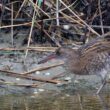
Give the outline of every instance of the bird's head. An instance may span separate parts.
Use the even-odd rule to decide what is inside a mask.
[[[74,50],[70,48],[65,48],[61,47],[59,48],[53,53],[48,56],[39,62],[37,63],[39,64],[44,63],[50,60],[55,59],[60,59],[65,61],[67,59],[72,57],[70,56],[74,56],[75,52]]]

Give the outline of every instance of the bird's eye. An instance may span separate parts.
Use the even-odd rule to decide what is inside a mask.
[[[56,55],[60,55],[61,53],[58,51],[56,51]]]

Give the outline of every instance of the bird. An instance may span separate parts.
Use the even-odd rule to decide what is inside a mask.
[[[64,60],[64,66],[68,72],[78,75],[95,75],[100,76],[102,83],[98,89],[96,93],[97,94],[99,94],[102,89],[106,83],[107,82],[106,79],[108,74],[110,70],[110,32],[109,32],[99,37],[98,37],[85,44],[79,48],[78,49],[74,49],[67,47],[59,47],[56,51],[39,62],[39,64],[44,63],[54,58],[60,58]]]

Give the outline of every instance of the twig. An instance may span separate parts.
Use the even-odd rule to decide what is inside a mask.
[[[21,47],[23,48],[0,48],[0,51],[25,51],[27,49],[31,51],[37,51],[46,52],[44,51],[49,52],[56,52],[54,51],[58,48],[56,47],[28,47],[30,48],[24,47],[25,48]]]
[[[89,25],[92,27],[98,28],[102,28],[102,26],[100,25]],[[110,26],[105,26],[104,24],[103,28],[110,29]]]
[[[61,44],[60,46],[59,42],[54,41],[47,31],[44,29],[43,30],[43,31],[47,36],[48,37],[59,47],[61,47]],[[41,27],[38,22],[35,22],[37,26],[37,28],[41,29]]]
[[[78,0],[75,0],[73,3],[68,6],[68,8],[72,7]],[[58,11],[61,12],[67,9],[66,7],[60,10]]]
[[[12,47],[14,43],[13,36],[13,2],[11,5],[12,12],[11,10],[11,26],[12,24],[11,29],[11,37]]]
[[[59,0],[56,0],[56,18],[57,26],[61,25],[59,23]]]
[[[89,28],[87,29],[91,29],[89,30],[98,36],[101,36],[94,30],[84,21],[75,13],[68,7],[67,6],[62,0],[59,0],[71,13],[77,18],[86,26]]]
[[[17,13],[15,17],[15,19],[18,17],[19,13],[24,5],[27,1],[28,0],[24,0],[22,4]]]
[[[47,13],[37,6],[37,4],[33,3],[32,0],[29,0],[32,4],[34,8],[34,9],[37,13],[37,9],[38,9],[44,14],[48,17],[51,18]]]
[[[33,22],[28,22],[26,23],[19,24],[11,25],[1,26],[0,29],[12,27],[12,26],[15,27],[27,25],[29,25]]]
[[[32,31],[34,26],[35,18],[35,13],[36,15],[35,9],[33,15],[32,19],[32,23],[29,35],[27,47],[28,48],[30,44],[31,40]],[[28,49],[26,49],[24,61],[25,62],[28,52]],[[37,1],[36,2],[37,4]]]
[[[59,66],[64,64],[64,62],[59,62],[61,63],[51,65],[49,66],[41,67],[33,69],[27,72],[21,73],[21,74],[25,75],[30,74],[37,71],[41,71],[55,67]]]
[[[43,82],[51,83],[56,84],[62,81],[48,79],[44,79],[38,78],[31,76],[23,75],[15,72],[4,70],[0,70],[1,73],[4,74],[9,75],[13,77],[17,77],[25,79],[38,81]]]
[[[102,1],[98,0],[99,13],[100,17],[101,28],[102,34],[104,34],[103,23],[102,15],[101,10],[100,2]]]
[[[7,10],[9,11],[13,11],[11,9],[1,4],[0,3],[0,8],[3,7]]]
[[[32,87],[34,88],[39,85],[37,84],[20,84],[13,82],[9,82],[5,81],[7,82],[1,81],[0,80],[0,84],[4,85],[3,84],[14,86],[27,87]]]

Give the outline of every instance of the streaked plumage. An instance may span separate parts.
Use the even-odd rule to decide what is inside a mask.
[[[102,81],[103,84],[102,84],[97,92],[97,94],[98,94],[104,85],[106,81],[106,76],[110,69],[110,33],[108,33],[103,36],[99,38],[94,39],[93,41],[89,42],[80,48],[76,50],[75,48],[75,50],[70,48],[64,48],[62,47],[56,50],[55,55],[55,56],[60,57],[66,59],[64,64],[67,71],[69,71],[74,74],[81,75],[94,75],[92,74],[99,75],[101,77]]]

